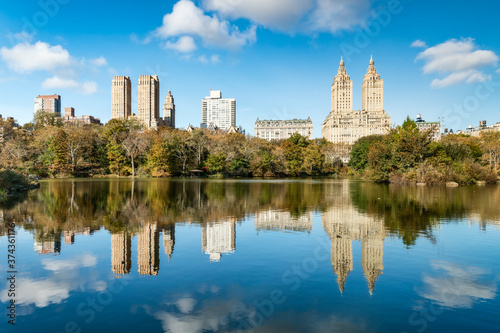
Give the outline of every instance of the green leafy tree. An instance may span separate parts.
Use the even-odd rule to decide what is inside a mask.
[[[221,173],[226,171],[227,155],[227,154],[223,152],[219,152],[219,153],[213,155],[209,155],[206,161],[205,162],[206,167],[208,168],[210,173]]]

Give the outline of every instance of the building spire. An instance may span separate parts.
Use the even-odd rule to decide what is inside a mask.
[[[344,65],[343,57],[341,56],[340,66],[343,67]]]

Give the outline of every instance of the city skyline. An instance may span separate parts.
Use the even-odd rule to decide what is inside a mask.
[[[115,11],[112,17],[97,12],[91,26],[88,19],[93,3],[84,4],[54,0],[52,6],[42,6],[36,1],[28,1],[23,7],[5,3],[0,13],[0,22],[0,89],[11,98],[0,101],[0,113],[16,118],[21,124],[32,120],[33,96],[57,92],[63,96],[62,108],[69,106],[107,122],[111,118],[109,84],[114,75],[124,75],[135,78],[141,75],[158,75],[163,84],[159,96],[166,97],[168,89],[175,92],[177,109],[183,111],[176,116],[176,127],[187,128],[190,123],[198,123],[199,101],[210,87],[219,89],[238,100],[238,123],[251,134],[255,119],[290,119],[311,117],[314,124],[321,124],[330,109],[328,86],[333,81],[339,57],[343,56],[355,87],[360,85],[366,61],[372,53],[386,82],[384,104],[395,124],[401,124],[406,117],[422,113],[434,116],[429,121],[444,117],[443,128],[463,129],[483,119],[495,124],[500,98],[495,92],[499,89],[500,71],[498,64],[499,45],[494,33],[498,24],[493,13],[498,12],[500,4],[482,1],[464,11],[465,2],[443,2],[436,7],[431,1],[358,1],[341,12],[327,2],[302,1],[291,7],[286,1],[267,4],[262,1],[236,2],[224,7],[224,1],[201,0],[193,2],[186,0],[119,7],[110,2],[103,8]],[[137,87],[132,87],[132,113],[137,113]],[[358,93],[353,100],[355,110],[363,103]],[[190,17],[195,24],[187,25],[177,17]],[[209,23],[213,22],[214,29],[197,29]],[[314,137],[320,137],[320,126],[314,128]],[[493,29],[481,29],[486,23]],[[137,20],[136,15],[149,18]],[[427,17],[423,27],[421,17]]]

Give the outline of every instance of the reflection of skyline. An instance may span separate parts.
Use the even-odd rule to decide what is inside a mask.
[[[218,262],[221,258],[223,253],[231,253],[235,251],[235,222],[229,221],[225,221],[223,222],[209,222],[203,225],[202,234],[202,250],[206,253],[210,255],[210,261]]]
[[[125,231],[118,234],[111,234],[111,264],[113,272],[118,275],[122,275],[129,274],[131,267],[131,236]]]
[[[168,259],[171,259],[174,250],[175,242],[175,224],[170,224],[169,226],[163,229],[163,245],[165,253],[168,257]]]
[[[61,232],[54,232],[48,231],[41,229],[35,229],[34,236],[33,234],[34,240],[34,250],[39,254],[49,255],[47,254],[59,255],[61,250],[61,236],[62,238]]]
[[[367,281],[370,294],[373,293],[378,276],[382,274],[383,266],[383,246],[385,234],[385,229],[383,221],[374,217],[363,214],[357,211],[350,201],[349,189],[349,185],[348,181],[344,181],[331,193],[325,193],[326,196],[330,195],[333,203],[326,212],[322,213],[322,224],[325,230],[329,234],[331,241],[331,261],[334,272],[337,277],[337,283],[341,292],[345,291],[345,285],[348,275],[353,269],[354,260],[352,250],[352,241],[362,241],[362,249],[361,262],[364,275]],[[340,189],[341,195],[338,194]]]
[[[292,216],[291,212],[272,209],[256,212],[254,219],[255,227],[258,231],[260,230],[283,231],[287,230],[292,231],[311,231],[313,226],[312,217],[312,210],[298,217]]]
[[[156,223],[151,224],[147,223],[139,233],[138,238],[138,270],[139,274],[144,275],[158,275],[159,267],[159,234]]]
[[[71,245],[75,243],[75,234],[88,235],[92,235],[96,229],[93,229],[89,227],[70,230],[66,230],[62,232],[60,230],[50,230],[47,228],[35,229],[33,233],[34,243],[34,249],[38,254],[49,255],[47,254],[59,255],[61,251],[61,247],[62,239],[63,237],[65,245]]]

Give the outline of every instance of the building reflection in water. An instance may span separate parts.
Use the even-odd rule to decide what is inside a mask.
[[[47,231],[43,229],[35,229],[33,237],[34,237],[34,250],[39,254],[48,255],[50,254],[55,255],[59,255],[61,251],[61,236],[62,238],[61,232],[53,231]]]
[[[163,245],[165,253],[168,257],[168,259],[171,259],[174,250],[175,242],[175,224],[170,224],[169,226],[163,229]]]
[[[209,222],[203,225],[202,234],[202,249],[205,253],[210,255],[210,261],[217,262],[221,259],[223,253],[231,253],[235,251],[235,221],[225,221],[223,222]]]
[[[148,223],[143,226],[142,230],[138,236],[138,270],[139,274],[144,275],[158,275],[159,267],[159,232],[156,223]]]
[[[71,230],[67,231],[64,231],[64,241],[65,245],[70,245],[74,244],[75,238],[75,232]]]
[[[337,281],[340,291],[344,291],[347,278],[349,274],[353,269],[353,264],[352,241],[362,241],[362,256],[361,261],[363,272],[367,280],[369,292],[373,293],[378,276],[382,274],[383,268],[383,249],[385,234],[385,229],[383,221],[377,218],[361,213],[352,205],[350,197],[348,180],[339,184],[342,188],[334,187],[330,188],[331,192],[327,191],[326,196],[330,196],[332,204],[322,215],[322,224],[325,230],[329,234],[331,241],[331,261],[334,272],[337,277]]]
[[[283,231],[311,231],[313,226],[312,217],[312,210],[298,217],[293,217],[291,212],[271,209],[256,212],[254,220],[255,227],[258,231],[262,230]]]
[[[120,233],[111,235],[111,262],[112,270],[116,277],[118,277],[122,275],[129,274],[131,267],[131,235],[125,231]]]

